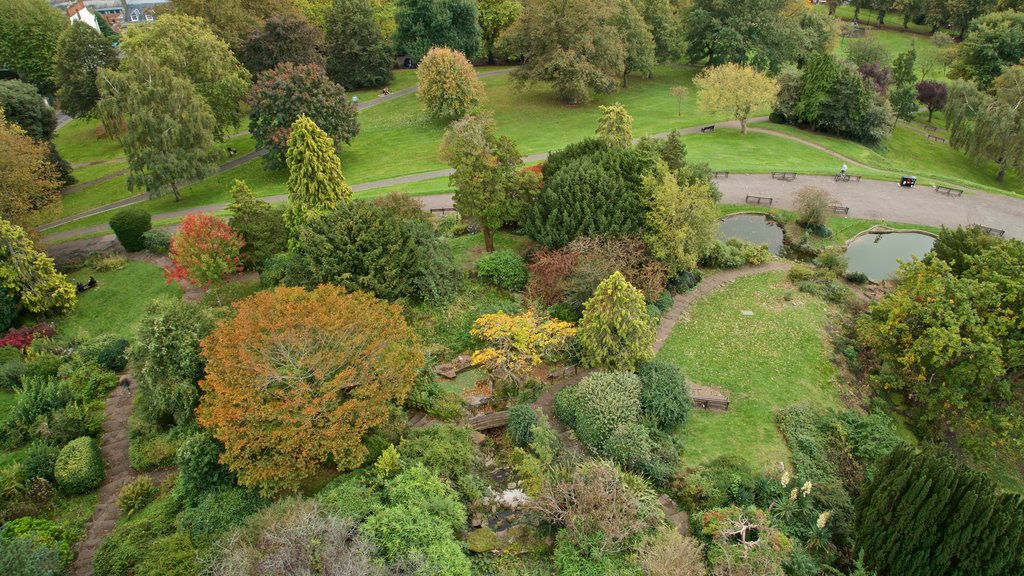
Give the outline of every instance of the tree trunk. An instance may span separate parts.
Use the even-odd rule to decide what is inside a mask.
[[[911,17],[909,13],[904,15],[903,20],[903,27],[905,30],[909,28],[909,22],[911,18]]]
[[[1006,170],[1006,169],[1005,165],[1001,164],[999,166],[999,172],[997,173],[996,180],[999,182],[1003,182]]]
[[[860,6],[856,6],[855,9],[854,18],[854,22],[859,22],[859,16]]]
[[[880,10],[878,16],[878,24],[881,25],[885,25],[884,21],[886,14],[885,10]]]
[[[931,107],[928,108],[929,114],[927,122],[930,124],[932,120],[932,117],[933,111]]]
[[[493,233],[489,226],[482,226],[485,244],[485,250],[489,253],[494,252]]]
[[[623,71],[622,83],[622,87],[625,88],[627,87],[627,82],[628,72]]]
[[[742,117],[744,118],[740,118],[741,128],[741,134],[745,134],[747,133],[746,129],[746,125],[747,119],[746,117]]]
[[[175,203],[181,200],[181,198],[180,193],[176,185],[176,183],[171,183],[172,191],[174,195],[175,199]]]

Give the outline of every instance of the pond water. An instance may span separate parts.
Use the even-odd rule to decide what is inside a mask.
[[[767,244],[771,253],[777,256],[781,254],[783,247],[783,228],[762,214],[738,214],[723,218],[719,221],[718,240],[725,240],[736,238],[756,244]]]
[[[865,234],[849,244],[845,254],[849,262],[848,270],[852,272],[863,272],[871,281],[882,281],[892,276],[898,268],[900,262],[910,261],[914,257],[921,258],[931,250],[935,240],[931,235],[910,232],[908,233],[875,233]]]

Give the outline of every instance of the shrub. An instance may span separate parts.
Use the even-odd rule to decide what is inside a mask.
[[[649,433],[644,426],[637,422],[619,424],[615,427],[601,448],[601,453],[627,469],[641,471],[651,463],[654,446]]]
[[[578,389],[574,414],[574,428],[580,440],[593,449],[599,450],[618,425],[639,422],[641,410],[640,394],[641,390],[640,380],[636,375],[626,372],[606,372],[594,374],[585,378],[576,385]]]
[[[180,437],[175,433],[177,429],[173,429],[168,432],[160,432],[152,425],[143,425],[142,430],[132,430],[129,446],[129,459],[132,470],[145,471],[173,465],[180,442]]]
[[[466,509],[458,500],[456,492],[446,483],[437,476],[435,472],[422,465],[415,465],[408,468],[387,482],[386,489],[388,499],[391,505],[405,505],[417,507],[443,522],[452,532],[463,529],[466,522]]]
[[[479,104],[484,95],[483,85],[476,75],[475,69],[462,52],[444,47],[432,47],[419,63],[417,75],[419,82],[418,95],[425,109],[433,119],[448,121],[463,117]]]
[[[793,283],[797,283],[809,280],[813,277],[814,273],[812,269],[804,265],[796,264],[791,267],[787,274],[788,279]]]
[[[118,377],[114,372],[93,362],[80,360],[68,362],[62,365],[58,371],[58,377],[64,381],[71,389],[77,398],[86,401],[103,398],[118,384]]]
[[[815,260],[816,265],[838,276],[843,274],[847,271],[848,261],[839,248],[828,248],[820,253]]]
[[[159,255],[165,255],[169,253],[172,234],[168,230],[162,229],[154,229],[146,232],[142,235],[142,240],[144,249],[151,253]]]
[[[13,388],[17,385],[24,366],[21,353],[17,348],[10,346],[0,347],[0,388]]]
[[[671,293],[666,290],[660,294],[654,304],[659,310],[661,314],[667,313],[674,306],[674,299]]]
[[[233,485],[235,479],[225,465],[219,463],[219,457],[223,450],[222,444],[212,437],[209,433],[204,431],[189,436],[178,448],[175,460],[178,470],[175,491],[185,505],[195,505],[207,491]]]
[[[808,186],[800,189],[796,194],[794,206],[798,222],[809,228],[822,228],[826,226],[829,218],[832,214],[832,204],[834,200],[829,192],[821,188]]]
[[[855,272],[849,271],[844,276],[847,281],[854,284],[862,285],[867,283],[869,279],[868,279],[867,275],[861,272]]]
[[[532,429],[538,423],[538,417],[536,412],[527,404],[518,404],[509,409],[509,419],[505,431],[506,436],[515,446],[525,447],[531,443],[533,439]]]
[[[288,282],[293,285],[301,285],[311,288],[324,283],[334,283],[351,290],[363,290],[371,292],[380,298],[390,300],[407,297],[431,303],[448,302],[456,293],[462,274],[455,263],[449,246],[439,240],[430,225],[420,220],[405,220],[387,208],[367,202],[352,202],[341,207],[335,212],[313,220],[301,230],[299,247],[295,252],[295,259],[289,271]]]
[[[96,440],[90,437],[80,437],[70,442],[62,448],[55,462],[54,471],[55,479],[62,490],[70,494],[80,494],[93,490],[101,485],[105,477],[102,458]]]
[[[468,428],[447,424],[413,429],[397,448],[404,459],[413,462],[419,462],[445,478],[451,479],[476,472],[478,465],[479,453],[471,438],[472,431]]]
[[[643,294],[629,283],[620,272],[615,272],[599,284],[593,295],[584,305],[583,315],[578,325],[577,337],[582,364],[587,367],[607,367],[615,369],[633,369],[637,363],[652,358],[654,354],[653,345],[657,321],[647,314]]]
[[[183,510],[178,516],[176,522],[177,530],[188,535],[191,541],[200,546],[211,544],[222,534],[237,525],[247,517],[257,512],[266,505],[266,501],[259,497],[254,491],[238,488],[223,488],[205,494],[195,507]]]
[[[55,445],[63,445],[77,438],[84,436],[98,437],[102,429],[103,417],[102,402],[96,410],[92,405],[74,402],[62,408],[49,413],[46,418],[46,427],[40,430],[40,436]]]
[[[652,360],[639,365],[637,372],[641,385],[641,403],[644,414],[653,417],[660,428],[668,430],[678,426],[684,425],[692,405],[689,388],[680,369],[676,366],[660,360]]]
[[[522,290],[528,279],[528,272],[523,258],[511,250],[499,250],[483,256],[474,264],[478,277],[497,287],[513,292]]]
[[[232,214],[230,221],[230,228],[241,236],[244,241],[241,251],[241,259],[246,270],[262,270],[267,259],[277,254],[285,252],[287,248],[288,230],[285,224],[285,208],[281,206],[272,206],[268,203],[256,199],[249,188],[242,181],[236,181],[233,190],[234,202],[228,207]]]
[[[6,424],[11,428],[10,432],[26,438],[33,432],[39,418],[64,407],[72,401],[73,397],[71,389],[63,381],[31,377],[27,377],[23,375],[21,387],[17,389],[13,408],[9,411]]]
[[[54,469],[59,450],[52,446],[43,442],[34,442],[30,446],[26,453],[24,458],[21,463],[20,472],[22,481],[26,483],[36,478],[40,478],[50,481],[54,481]]]
[[[145,547],[143,556],[133,569],[132,576],[191,576],[203,573],[203,568],[200,564],[200,553],[186,535],[179,533],[160,537],[154,540]]]
[[[110,536],[106,538],[93,559],[93,569],[95,576],[124,576],[130,574],[138,574],[135,566],[145,559],[153,542],[162,537],[174,533],[175,526],[174,517],[178,511],[173,498],[161,498],[151,504],[146,513],[130,519],[118,526]]]
[[[6,335],[0,337],[0,347],[12,347],[23,350],[38,338],[48,338],[54,336],[56,332],[52,325],[43,323],[37,325],[14,329],[9,330]]]
[[[554,406],[553,406],[555,417],[567,426],[574,429],[576,425],[576,416],[578,408],[581,402],[579,385],[574,386],[567,386],[558,392],[555,396]]]
[[[50,547],[37,544],[30,539],[22,538],[16,538],[12,539],[0,538],[0,572],[6,576],[60,576],[65,574],[65,568],[56,550]]]
[[[139,207],[130,207],[117,213],[110,219],[109,224],[115,235],[126,251],[131,252],[139,251],[145,248],[143,234],[152,229],[152,221],[150,213]]]
[[[639,551],[638,562],[649,576],[703,576],[706,572],[704,561],[702,546],[699,541],[691,537],[681,535],[677,530],[665,526],[651,536],[645,539]]]
[[[716,239],[711,246],[708,251],[701,260],[701,265],[710,268],[734,268],[742,266],[746,263],[742,251],[727,243]]]
[[[94,269],[99,272],[107,272],[122,269],[127,263],[127,259],[122,255],[114,253],[93,253],[85,260],[85,265]]]
[[[405,407],[423,411],[432,416],[448,421],[457,419],[462,413],[462,402],[458,395],[453,392],[444,389],[437,380],[431,367],[426,365],[418,377],[405,402]]]
[[[338,517],[362,520],[382,506],[382,501],[380,495],[363,484],[359,477],[353,474],[346,474],[335,479],[317,493],[316,500],[322,504],[326,510]]]
[[[19,311],[19,303],[17,293],[4,288],[0,288],[0,332],[5,331],[12,326],[18,315]]]
[[[129,343],[126,339],[112,335],[105,335],[91,339],[78,348],[79,356],[93,361],[100,366],[116,373],[123,371],[127,364],[127,357],[126,353]]]
[[[275,254],[266,259],[260,272],[260,284],[265,288],[269,288],[282,285],[288,276],[290,268],[296,261],[294,254],[289,252]]]
[[[117,503],[122,513],[125,517],[129,517],[135,512],[142,509],[155,498],[157,491],[151,479],[147,475],[142,475],[124,486],[119,493]]]
[[[376,544],[382,557],[391,562],[401,558],[411,551],[421,551],[434,543],[452,539],[451,527],[438,518],[427,513],[415,506],[403,505],[386,507],[368,517],[362,527],[363,533],[368,535]]]
[[[51,379],[57,376],[59,370],[63,363],[63,359],[48,351],[28,356],[28,360],[25,361],[22,374],[22,379]]]
[[[53,549],[64,566],[69,566],[73,559],[73,555],[69,537],[61,527],[46,519],[27,516],[5,522],[0,530],[0,539],[5,540],[25,539],[38,546],[43,546]]]

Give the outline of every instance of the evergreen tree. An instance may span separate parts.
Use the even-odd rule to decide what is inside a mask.
[[[441,158],[455,169],[449,181],[455,187],[454,204],[459,213],[478,222],[482,227],[487,252],[494,252],[493,233],[507,223],[518,220],[523,215],[536,187],[536,179],[533,172],[522,172],[522,158],[514,142],[506,136],[498,137],[493,119],[488,116],[468,116],[453,123],[444,134],[440,151]]]
[[[394,61],[390,43],[382,33],[369,0],[335,0],[326,16],[326,43],[327,51],[326,70],[331,79],[349,90],[370,86],[382,86],[390,83],[393,77],[392,69]]]
[[[915,49],[912,46],[911,49],[896,56],[893,62],[892,70],[893,72],[893,83],[897,86],[912,86],[917,83],[917,79],[914,71],[916,64],[917,54]]]
[[[882,574],[906,576],[941,576],[946,575],[998,576],[1024,574],[1024,501],[1018,494],[998,493],[993,483],[983,475],[930,454],[915,454],[913,448],[901,445],[879,463],[872,478],[864,484],[857,505],[857,540],[867,565]]]
[[[99,99],[99,91],[97,85],[97,74],[99,69],[104,68],[110,69],[115,68],[118,62],[117,53],[108,39],[83,22],[75,22],[61,34],[54,58],[57,93],[61,109],[68,114],[74,116],[83,116],[91,113]]]
[[[335,152],[333,140],[308,117],[302,114],[291,127],[286,158],[288,171],[289,208],[284,221],[291,232],[290,247],[294,248],[300,226],[314,217],[332,212],[340,205],[350,201],[353,193],[342,175],[340,160]]]
[[[621,103],[608,106],[599,106],[602,114],[598,121],[597,135],[611,147],[630,147],[632,143],[632,124],[633,120]]]
[[[480,48],[481,31],[478,22],[477,5],[475,0],[397,0],[395,43],[397,51],[415,60],[421,59],[433,47],[446,47],[470,56],[476,55]]]
[[[654,357],[653,345],[657,320],[648,314],[643,294],[629,283],[618,270],[598,285],[592,298],[585,302],[583,314],[578,326],[577,336],[581,349],[582,364],[587,367],[599,367],[633,371],[639,363]]]
[[[179,188],[185,181],[202,179],[212,172],[222,154],[214,145],[215,118],[209,107],[190,82],[174,74],[146,52],[134,52],[116,71],[102,70],[99,77],[101,100],[96,107],[109,133],[119,134],[129,165],[128,188],[144,187],[153,197],[171,190],[177,202],[181,198]],[[127,128],[121,133],[122,121]]]

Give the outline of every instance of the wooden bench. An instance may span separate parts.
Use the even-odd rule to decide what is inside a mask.
[[[1005,234],[1005,230],[997,229],[984,226],[977,225],[978,228],[983,231],[990,235],[997,237],[1003,237]]]
[[[935,141],[941,143],[945,143],[946,139],[941,137],[930,134],[929,134],[927,135],[926,135],[928,140]]]
[[[963,190],[944,186],[936,186],[934,191],[945,194],[949,196],[954,196],[959,197],[963,195]]]
[[[849,175],[849,181],[854,182],[860,182],[862,177],[859,175]]]
[[[749,204],[764,205],[772,206],[773,202],[773,197],[764,197],[760,196],[746,195],[745,202]]]
[[[937,131],[937,127],[931,125],[925,124],[923,126],[926,131],[933,131],[931,132]]]
[[[456,210],[453,206],[450,208],[431,208],[430,211],[431,214],[437,214],[444,215],[450,212],[455,214]]]
[[[728,399],[693,396],[692,401],[694,407],[706,410],[718,410],[727,411],[730,405],[730,401]]]
[[[470,419],[468,423],[470,427],[477,431],[481,431],[506,426],[509,420],[509,411],[500,411],[476,416]]]
[[[793,172],[783,172],[777,171],[772,173],[772,177],[773,179],[789,181],[795,180],[797,173]]]
[[[547,380],[558,380],[567,376],[572,375],[576,375],[579,369],[578,365],[573,365],[569,366],[566,366],[557,370],[551,371],[547,376]]]
[[[700,130],[701,133],[710,133],[714,132],[715,128],[715,125],[711,125],[703,127]]]
[[[849,211],[849,207],[835,204],[829,206],[835,214],[848,215]]]
[[[719,172],[714,172],[714,176],[716,179],[721,178],[728,178],[729,176],[729,172],[727,171],[717,171]]]

